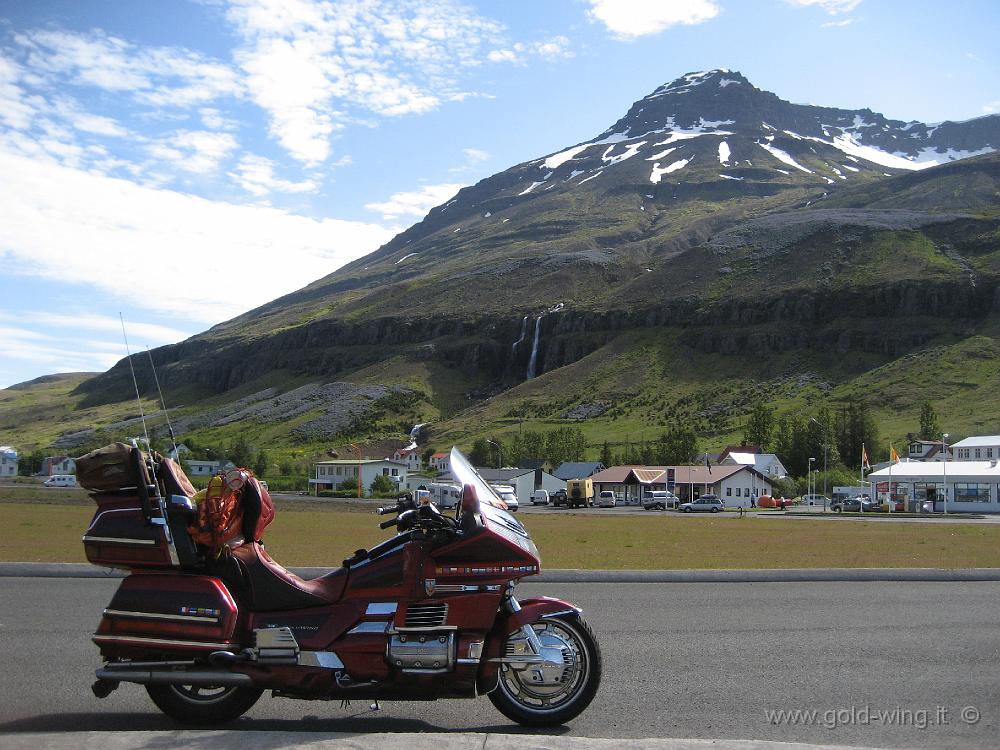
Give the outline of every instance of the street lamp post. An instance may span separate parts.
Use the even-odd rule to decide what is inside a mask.
[[[828,457],[828,431],[826,425],[815,418],[811,418],[809,419],[823,430],[823,443],[824,459],[823,463],[824,479],[823,505],[824,511],[826,510],[827,496],[828,466],[827,467]]]
[[[362,467],[362,457],[361,448],[357,445],[352,443],[348,446],[353,449],[356,453],[358,461],[357,472],[357,497],[362,498],[362,479],[361,475]]]
[[[498,451],[498,472],[502,467],[502,445],[494,440],[488,439],[487,442],[488,442],[496,447]]]
[[[807,491],[810,496],[814,494],[813,489],[814,489],[813,478],[813,463],[817,460],[813,457],[809,457],[808,461],[807,480]],[[809,500],[812,500],[811,496]]]
[[[949,438],[949,433],[943,433],[942,440],[944,452],[943,481],[944,487],[943,510],[944,514],[948,514],[948,499],[947,478],[948,446],[947,442]]]

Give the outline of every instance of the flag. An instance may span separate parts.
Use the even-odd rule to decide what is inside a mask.
[[[871,470],[871,468],[869,460],[864,444],[862,445],[861,464],[863,469]]]
[[[709,460],[709,456],[707,452],[706,452],[704,456],[705,465],[707,470],[708,470],[709,475],[711,475],[711,466]]]
[[[890,453],[889,457],[891,462],[899,462],[900,458],[898,454],[890,443]]]

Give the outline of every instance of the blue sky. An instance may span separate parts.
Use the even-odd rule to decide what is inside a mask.
[[[506,2],[249,0],[64,0],[0,1],[0,387],[54,372],[106,369],[124,355],[118,313],[124,313],[133,350],[177,341],[310,282],[376,248],[462,187],[505,168],[593,137],[623,115],[631,103],[685,72],[720,67],[741,71],[756,85],[791,101],[876,110],[894,118],[930,122],[968,119],[1000,111],[999,9],[994,2],[937,3],[908,0],[510,0]]]

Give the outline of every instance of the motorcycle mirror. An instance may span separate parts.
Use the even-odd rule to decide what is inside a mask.
[[[460,504],[462,512],[466,512],[479,513],[480,509],[480,502],[475,487],[471,484],[464,484],[462,492],[461,502]]]
[[[246,484],[249,479],[249,475],[242,469],[233,469],[225,474],[224,481],[231,491],[239,491]]]

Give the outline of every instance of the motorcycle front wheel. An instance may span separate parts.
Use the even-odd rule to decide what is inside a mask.
[[[263,693],[262,689],[250,687],[227,687],[176,685],[147,685],[146,689],[151,699],[162,712],[181,723],[199,725],[215,725],[230,722],[242,715],[254,705]]]
[[[545,619],[531,624],[546,651],[555,649],[561,652],[562,665],[558,668],[551,667],[519,669],[502,663],[497,687],[487,695],[496,708],[507,717],[525,726],[553,726],[563,724],[578,716],[592,702],[600,684],[602,669],[602,658],[599,645],[591,629],[580,617],[566,619],[556,618]],[[501,652],[507,655],[524,653],[524,634],[518,630],[508,635]]]

